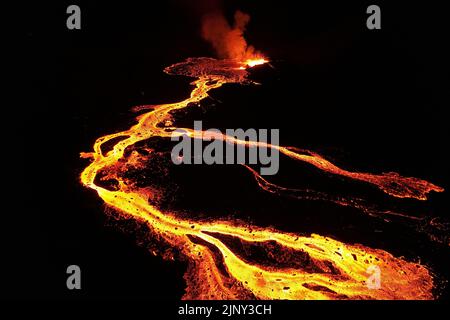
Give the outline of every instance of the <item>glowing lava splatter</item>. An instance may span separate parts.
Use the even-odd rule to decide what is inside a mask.
[[[151,230],[152,236],[160,237],[190,262],[185,277],[187,284],[185,299],[413,299],[432,299],[433,278],[429,270],[424,266],[397,258],[387,252],[354,244],[347,244],[319,235],[302,236],[280,232],[274,229],[244,226],[233,220],[200,222],[178,217],[175,212],[163,212],[148,199],[157,197],[150,188],[140,188],[128,183],[119,173],[125,163],[140,163],[142,155],[135,152],[126,155],[127,148],[152,137],[169,138],[174,130],[171,112],[207,98],[209,91],[228,83],[247,83],[247,69],[255,65],[266,63],[266,59],[246,60],[240,62],[233,60],[217,60],[210,58],[192,58],[164,69],[166,73],[196,77],[190,97],[179,102],[154,106],[136,118],[137,123],[127,130],[97,138],[92,151],[81,155],[92,160],[81,174],[82,184],[96,191],[106,204],[121,213],[147,224]],[[395,173],[377,174],[351,172],[338,167],[314,152],[287,147],[268,145],[293,159],[306,162],[326,172],[374,185],[387,194],[395,197],[425,200],[429,191],[442,191],[442,189],[426,181],[414,178],[403,177]],[[375,290],[366,287],[367,269],[370,265],[378,265],[381,271],[382,279],[381,289]],[[242,245],[254,247],[272,259],[260,261],[244,254],[235,244],[236,240]],[[107,173],[108,179],[116,181],[114,190],[100,186],[97,180],[100,172]],[[277,187],[268,183],[254,171],[248,168],[256,178],[260,187],[271,192],[278,192]],[[218,137],[237,144],[262,146],[256,142],[240,141],[230,137]],[[201,135],[188,128],[183,128],[193,138],[202,139]],[[105,155],[101,148],[107,143],[114,144]]]

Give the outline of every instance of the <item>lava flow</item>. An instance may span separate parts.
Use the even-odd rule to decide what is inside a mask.
[[[96,191],[106,204],[120,214],[130,217],[148,225],[151,232],[149,236],[161,239],[190,263],[185,276],[187,287],[183,299],[433,299],[433,276],[425,266],[398,258],[385,251],[371,248],[357,244],[346,244],[330,238],[314,234],[306,236],[280,232],[271,228],[248,227],[232,219],[217,221],[196,221],[178,217],[176,212],[165,212],[157,207],[152,199],[159,196],[153,189],[139,187],[126,180],[121,173],[128,164],[145,166],[144,154],[125,152],[137,143],[155,137],[169,139],[177,128],[173,126],[172,112],[200,102],[208,96],[208,92],[228,83],[251,83],[247,78],[249,67],[264,63],[268,61],[257,56],[256,60],[218,60],[210,58],[190,58],[165,69],[165,73],[189,76],[195,78],[193,90],[188,98],[179,102],[154,106],[136,118],[137,123],[127,130],[97,138],[92,151],[81,155],[92,160],[81,174],[81,183]],[[351,172],[338,167],[314,152],[287,147],[268,145],[293,159],[306,162],[326,172],[373,185],[390,196],[425,200],[429,191],[443,191],[438,187],[421,179],[403,177],[395,173],[375,174]],[[371,265],[379,266],[382,286],[378,289],[370,289],[365,282],[370,275],[366,272]],[[262,146],[259,142],[241,141],[233,137],[221,136],[216,138],[237,144]],[[100,172],[107,175],[108,179],[116,182],[114,188],[106,188],[98,182]],[[270,185],[255,172],[248,168],[256,177],[261,188],[276,188]],[[181,129],[195,139],[203,139],[202,135],[188,128]],[[114,145],[105,153],[107,143]],[[147,168],[147,170],[160,170],[157,168]],[[256,256],[250,252],[260,252]],[[263,255],[267,259],[257,259]]]

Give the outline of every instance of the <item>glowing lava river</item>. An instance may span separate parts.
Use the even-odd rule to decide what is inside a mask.
[[[190,97],[180,102],[153,106],[137,117],[137,123],[127,130],[98,138],[93,147],[93,152],[80,154],[85,158],[90,158],[92,162],[82,171],[81,180],[83,185],[96,191],[105,203],[120,214],[137,220],[148,225],[152,235],[162,239],[188,261],[189,265],[185,278],[187,285],[184,299],[415,299],[433,299],[433,276],[426,266],[395,257],[388,252],[356,244],[348,244],[315,234],[304,236],[281,232],[274,229],[245,226],[230,218],[219,221],[196,221],[178,217],[174,212],[165,212],[149,200],[157,196],[152,188],[141,188],[127,181],[121,174],[127,165],[144,166],[145,155],[128,151],[136,143],[155,137],[169,139],[177,128],[173,126],[172,112],[197,103],[208,97],[208,92],[229,83],[251,83],[247,78],[249,67],[268,62],[263,59],[243,62],[205,58],[191,58],[165,69],[165,73],[188,76],[196,79]],[[350,172],[335,165],[316,153],[289,147],[269,145],[291,159],[304,162],[330,174],[373,185],[388,195],[397,198],[411,198],[424,201],[430,191],[442,192],[442,188],[420,179],[401,176],[395,173],[377,174]],[[247,259],[230,244],[233,239],[259,248],[267,254],[271,254],[276,263],[264,264]],[[381,276],[381,288],[369,288],[366,282],[369,276],[367,271],[370,265],[378,266]],[[276,187],[260,177],[256,171],[246,167],[255,178],[261,188],[270,188],[271,193],[277,191]],[[216,139],[226,139],[227,143],[261,146],[258,142],[240,141],[233,137],[217,136]],[[113,188],[102,186],[98,181],[100,175],[116,182]],[[202,135],[189,128],[182,128],[192,139],[203,139]],[[164,252],[158,252],[164,257]]]

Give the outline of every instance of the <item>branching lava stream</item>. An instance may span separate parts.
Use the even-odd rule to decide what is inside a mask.
[[[255,65],[266,63],[264,59],[249,60],[244,62],[206,58],[190,58],[184,62],[173,65],[165,69],[166,73],[194,77],[193,88],[189,98],[176,103],[158,105],[137,117],[137,123],[125,131],[103,136],[96,140],[92,152],[81,155],[92,160],[81,174],[81,183],[96,191],[106,204],[125,215],[146,223],[154,234],[162,238],[189,260],[189,267],[185,275],[187,286],[183,299],[433,299],[433,276],[425,266],[398,258],[385,251],[354,244],[347,244],[319,235],[302,236],[280,232],[274,229],[243,226],[232,219],[220,221],[192,221],[177,217],[174,212],[163,212],[149,201],[151,191],[130,186],[117,173],[121,162],[132,161],[124,156],[126,148],[152,137],[169,138],[176,128],[172,127],[171,112],[207,98],[210,90],[218,88],[227,83],[249,83],[247,76],[248,69]],[[377,174],[351,172],[338,167],[314,152],[288,147],[269,145],[292,159],[306,162],[323,171],[373,185],[392,197],[426,200],[430,191],[442,192],[442,189],[426,181],[414,178],[403,177],[395,173]],[[266,263],[242,255],[232,244],[233,240],[257,248],[274,259],[274,263]],[[366,283],[368,276],[367,270],[370,265],[379,266],[381,273],[381,289],[369,289]],[[96,183],[96,177],[100,171],[107,172],[110,179],[117,181],[117,190],[109,190]],[[231,137],[217,135],[216,139],[226,139],[230,143],[261,146],[258,142],[241,141]],[[106,155],[102,153],[102,144],[121,138]],[[183,132],[196,139],[204,138],[192,129],[184,128]],[[255,171],[248,168],[259,182],[261,188],[265,182]]]

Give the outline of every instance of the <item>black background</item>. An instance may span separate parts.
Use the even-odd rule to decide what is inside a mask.
[[[224,88],[215,94],[229,109],[214,109],[207,115],[210,127],[249,127],[280,128],[281,143],[320,151],[347,168],[373,172],[393,171],[426,179],[447,189],[448,161],[446,157],[448,130],[444,107],[448,107],[446,92],[444,9],[428,2],[414,4],[410,2],[378,3],[382,10],[382,30],[367,30],[365,10],[370,3],[351,4],[333,1],[223,1],[149,1],[138,3],[76,2],[82,10],[82,30],[66,30],[66,8],[70,3],[24,5],[20,10],[20,36],[14,65],[19,76],[20,92],[11,106],[12,144],[10,158],[14,169],[6,170],[8,186],[13,192],[6,197],[12,205],[7,214],[18,219],[4,224],[7,252],[3,263],[6,285],[1,288],[4,298],[57,299],[179,299],[184,291],[183,275],[186,265],[180,262],[166,262],[149,254],[145,247],[136,245],[134,233],[121,232],[110,226],[101,201],[93,192],[82,187],[77,178],[87,161],[79,159],[79,151],[89,151],[96,137],[130,127],[133,117],[130,108],[137,105],[169,102],[183,99],[189,92],[189,79],[168,76],[161,72],[164,67],[192,56],[215,56],[214,50],[200,37],[201,15],[220,6],[229,18],[237,8],[251,15],[251,19],[246,35],[247,41],[270,58],[274,67],[256,70],[254,75],[265,88]],[[318,213],[318,218],[298,219],[298,232],[315,232],[388,250],[399,255],[415,258],[419,255],[445,279],[448,266],[448,247],[431,244],[421,236],[411,238],[407,232],[388,226],[382,236],[366,233],[378,223],[353,214],[346,218],[330,218],[329,226],[320,223],[323,216]],[[268,208],[247,213],[254,221],[262,211],[261,223],[273,224],[282,229],[293,225],[297,218],[282,217],[276,222],[269,210],[281,206],[273,202]],[[71,264],[81,265],[83,290],[71,292],[65,288],[66,267]],[[432,214],[446,218],[448,191],[443,194],[432,194],[429,209]],[[225,211],[233,209],[233,203],[210,203],[208,207]],[[253,207],[247,197],[252,192],[246,189],[240,199],[242,208]],[[222,186],[233,188],[233,182],[221,180]],[[290,203],[281,205],[283,209],[293,208]],[[352,220],[356,227],[346,229]],[[449,298],[445,290],[442,298]]]

